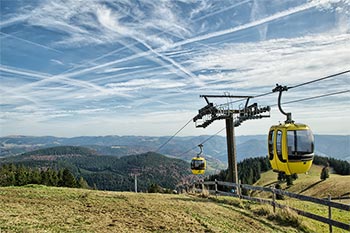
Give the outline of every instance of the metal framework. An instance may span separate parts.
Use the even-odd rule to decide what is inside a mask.
[[[236,150],[234,128],[240,126],[242,122],[248,120],[265,118],[266,117],[270,117],[270,107],[260,107],[257,103],[249,104],[249,100],[254,96],[245,96],[223,95],[201,95],[200,97],[204,98],[207,104],[207,105],[199,110],[197,115],[193,119],[197,127],[205,128],[215,121],[218,120],[225,120],[226,124],[227,152],[228,150],[228,168],[229,172],[228,177],[229,181],[234,183],[238,183],[238,178],[236,154]],[[229,99],[236,98],[240,99],[245,100],[245,106],[238,109],[234,109],[232,105],[233,102],[229,102],[225,104],[215,105],[209,101],[209,98],[225,98]],[[268,112],[268,115],[262,114]]]

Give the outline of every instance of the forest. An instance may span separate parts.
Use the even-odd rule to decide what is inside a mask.
[[[120,157],[110,156],[96,155],[94,151],[83,147],[65,146],[48,148],[22,154],[18,156],[13,156],[1,159],[0,164],[13,164],[41,171],[47,169],[58,171],[62,169],[67,169],[79,180],[81,176],[87,182],[90,187],[94,187],[101,190],[109,190],[130,191],[134,190],[134,180],[136,174],[138,181],[138,187],[140,191],[146,191],[151,184],[157,184],[163,188],[173,189],[191,174],[188,163],[182,160],[171,158],[152,152],[141,154]]]
[[[89,188],[87,183],[83,177],[75,177],[69,169],[65,168],[66,169],[55,170],[50,168],[44,169],[40,169],[36,168],[26,167],[22,165],[8,164],[3,164],[0,169],[0,186],[21,186],[29,184],[39,184],[49,186],[63,187],[82,188]]]

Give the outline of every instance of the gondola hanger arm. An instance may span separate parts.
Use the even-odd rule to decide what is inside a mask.
[[[200,144],[198,146],[200,149],[200,151],[197,155],[197,157],[200,157],[201,153],[202,155],[203,150],[203,146],[204,145]]]
[[[276,84],[276,87],[271,91],[274,92],[279,92],[278,101],[278,106],[279,110],[282,114],[286,115],[287,119],[286,119],[285,123],[293,123],[294,121],[292,119],[292,114],[290,113],[286,113],[282,108],[281,104],[282,92],[284,91],[288,91],[288,87],[287,86],[283,86],[278,84]]]

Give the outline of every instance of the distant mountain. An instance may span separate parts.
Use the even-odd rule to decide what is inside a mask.
[[[156,151],[162,154],[188,161],[199,152],[197,145],[208,139],[210,136],[184,137],[175,137],[166,145],[158,151],[156,150],[167,141],[169,137],[124,136],[89,136],[69,138],[52,137],[10,136],[10,137],[0,137],[0,157],[10,156],[38,149],[56,146],[83,146],[92,149],[98,154],[102,155],[121,156],[143,153],[150,151]],[[329,157],[350,161],[350,136],[328,135],[315,135],[315,146],[316,154]],[[252,157],[265,156],[267,153],[267,135],[253,135],[251,136],[237,136],[236,139],[238,161]],[[203,154],[209,161],[209,166],[213,165],[214,169],[224,168],[227,161],[227,157],[226,138],[221,136],[214,136],[204,144]]]
[[[316,150],[316,154],[324,156],[336,158],[349,161],[350,163],[350,136],[326,135],[316,135],[315,138]]]
[[[265,156],[266,154],[267,148],[266,144],[264,140],[252,139],[249,140],[244,142],[240,144],[239,145],[237,149],[237,160],[240,161],[241,161],[246,158],[251,157],[258,157]]]
[[[56,158],[60,156],[70,156],[68,157],[75,156],[93,156],[98,155],[97,152],[91,149],[79,146],[57,146],[55,147],[39,149],[34,151],[27,152],[20,155],[21,157],[40,156],[38,157],[47,156],[51,156],[54,158]]]
[[[191,178],[191,173],[189,163],[179,159],[170,158],[159,154],[150,152],[142,154],[119,157],[111,156],[100,156],[94,151],[88,148],[71,146],[58,146],[60,147],[45,148],[15,156],[5,157],[0,159],[0,164],[10,163],[21,164],[28,167],[37,168],[45,168],[49,167],[57,169],[68,168],[77,176],[82,176],[92,187],[96,186],[98,189],[107,190],[134,190],[134,175],[137,175],[139,190],[147,190],[148,186],[154,183],[166,188],[173,188]]]

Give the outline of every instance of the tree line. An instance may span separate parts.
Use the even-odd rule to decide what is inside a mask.
[[[63,187],[82,188],[89,188],[87,183],[83,177],[76,178],[69,169],[65,168],[63,169],[57,170],[50,168],[43,169],[33,168],[27,167],[22,165],[8,164],[3,164],[0,169],[0,186],[21,186],[29,184],[39,184],[49,186]]]
[[[254,158],[249,158],[245,159],[237,164],[238,170],[238,178],[242,184],[253,184],[260,179],[262,173],[267,171],[271,169],[268,157],[256,157]],[[350,175],[350,166],[349,162],[329,157],[330,158],[315,155],[314,158],[313,164],[318,165],[322,165],[326,167],[332,167],[335,173],[342,175]],[[287,185],[292,185],[294,180],[298,178],[297,174],[295,174],[288,176],[282,173],[277,173],[277,180],[281,182],[287,182]],[[212,181],[216,179],[222,181],[228,181],[228,169],[222,170],[217,174],[211,175],[206,179]],[[323,180],[329,177],[329,173],[327,176],[327,169],[323,169],[323,173],[321,175],[321,179]]]
[[[260,176],[262,172],[265,172],[271,169],[271,167],[269,161],[267,157],[257,157],[253,158],[249,158],[245,159],[237,164],[238,172],[238,177],[241,183],[246,184],[252,184],[259,180],[261,176]],[[208,179],[209,180],[214,180],[216,179],[222,181],[227,181],[228,179],[228,171],[227,169],[225,170],[221,170],[218,174],[210,175]]]
[[[314,160],[313,163],[317,165],[319,165],[328,166],[333,168],[334,172],[340,175],[350,175],[350,163],[346,161],[333,158],[329,157],[314,156]]]

